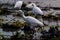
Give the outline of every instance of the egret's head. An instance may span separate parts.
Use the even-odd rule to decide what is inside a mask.
[[[25,15],[23,14],[25,13],[21,10],[18,10],[17,13],[21,16]]]
[[[36,7],[36,4],[34,3],[32,3],[32,7]]]
[[[26,6],[28,8],[32,8],[37,5],[35,3],[31,3]]]
[[[21,10],[18,10],[18,13],[25,13]]]

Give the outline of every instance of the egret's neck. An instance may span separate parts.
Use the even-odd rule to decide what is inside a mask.
[[[26,17],[23,13],[22,17],[25,19]]]

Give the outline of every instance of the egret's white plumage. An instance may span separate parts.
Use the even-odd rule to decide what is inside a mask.
[[[32,3],[28,4],[25,6],[28,8],[32,8]]]
[[[23,11],[21,10],[19,10],[18,13],[23,17],[25,21],[31,24],[37,25],[44,26],[44,24],[38,20],[33,17],[29,16],[25,16]]]
[[[35,3],[30,3],[32,4],[29,4],[25,7],[32,8],[32,11],[35,13],[33,14],[38,14],[43,15],[43,11],[38,7],[37,6]]]
[[[19,8],[20,9],[23,3],[23,1],[17,1],[14,7],[15,8]]]
[[[38,7],[33,5],[34,7],[33,6],[33,11],[36,15],[37,14],[43,15],[43,14],[42,10]]]

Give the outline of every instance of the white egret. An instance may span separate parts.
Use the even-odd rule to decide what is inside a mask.
[[[38,7],[37,6],[35,3],[30,3],[32,4],[29,4],[25,7],[32,8],[32,12],[33,11],[35,15],[38,14],[43,15],[43,11]]]
[[[19,9],[25,11],[25,12],[31,10],[31,9],[26,7],[27,4],[25,2],[21,1],[17,1],[15,4],[14,9],[18,9],[14,11],[18,11]]]
[[[21,7],[23,3],[23,1],[17,1],[14,7],[15,8],[21,9]]]
[[[17,11],[17,13],[19,13],[23,18],[23,19],[31,25],[35,25],[44,26],[44,24],[38,20],[33,17],[29,16],[25,16],[23,11],[21,10]],[[30,27],[33,28],[33,26]]]

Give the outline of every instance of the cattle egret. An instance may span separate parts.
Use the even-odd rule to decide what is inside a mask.
[[[23,3],[23,1],[17,1],[14,7],[15,8],[21,9],[21,7]]]
[[[25,3],[22,1],[17,1],[14,7],[14,9],[17,9],[28,11],[32,9],[26,7],[26,3]],[[17,11],[18,10],[16,10],[16,11]]]
[[[44,26],[44,24],[38,20],[33,17],[29,16],[25,16],[23,11],[21,10],[17,11],[17,13],[19,13],[23,18],[23,19],[31,25],[36,25]],[[30,27],[33,28],[32,26]]]
[[[33,11],[35,15],[38,14],[43,15],[43,11],[38,7],[37,6],[35,3],[30,3],[32,4],[29,4],[25,7],[32,8],[32,12]]]

